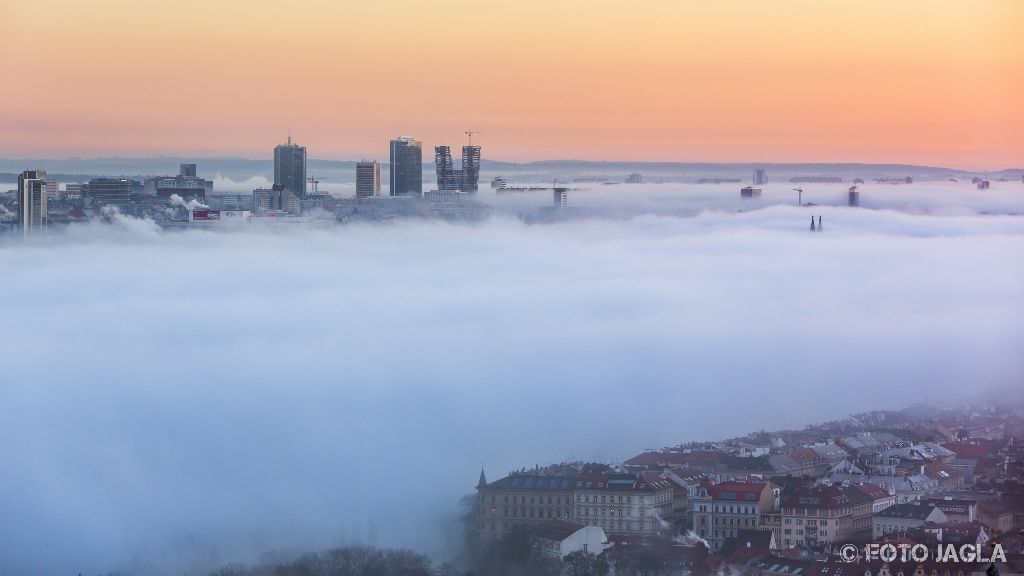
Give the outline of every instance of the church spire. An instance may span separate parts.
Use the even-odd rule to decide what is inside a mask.
[[[483,488],[487,486],[487,482],[484,470],[482,464],[479,480],[477,486],[478,489]]]

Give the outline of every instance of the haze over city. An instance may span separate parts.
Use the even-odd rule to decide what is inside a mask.
[[[18,80],[0,96],[0,574],[271,576],[841,576],[843,545],[958,543],[1006,552],[990,562],[865,563],[862,576],[1024,574],[1024,258],[1024,55],[1022,2],[729,1],[303,2],[10,0],[0,5],[0,77]]]

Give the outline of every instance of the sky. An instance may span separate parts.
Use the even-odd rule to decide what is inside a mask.
[[[464,143],[466,129],[476,130],[486,158],[520,161],[557,158],[737,162],[900,162],[979,170],[1021,167],[1024,156],[1024,40],[1024,4],[1013,0],[851,0],[819,1],[575,0],[466,1],[462,0],[296,1],[8,0],[0,4],[0,76],[13,83],[0,96],[0,155],[15,158],[167,154],[265,156],[290,133],[317,158],[386,158],[389,138],[410,133],[429,145]]]
[[[979,195],[972,187],[949,184],[890,186],[864,197],[878,208],[797,207],[781,192],[754,210],[714,203],[699,187],[675,187],[675,194],[699,211],[678,218],[668,185],[601,187],[573,192],[572,203],[614,208],[612,189],[649,208],[644,215],[533,227],[500,215],[476,226],[423,221],[337,227],[164,232],[149,221],[124,218],[78,226],[22,241],[0,238],[0,269],[14,281],[0,283],[0,452],[5,458],[0,480],[0,573],[182,574],[236,561],[256,561],[263,553],[304,551],[358,542],[411,547],[447,560],[459,499],[474,487],[482,464],[492,481],[517,468],[575,459],[618,462],[645,449],[821,422],[872,409],[899,408],[921,401],[954,406],[978,399],[1019,400],[1024,340],[1024,196],[1008,184]],[[808,231],[808,213],[823,216],[824,232]]]

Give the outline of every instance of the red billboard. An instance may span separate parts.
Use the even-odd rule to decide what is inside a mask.
[[[220,210],[192,210],[192,221],[209,221],[220,220]]]

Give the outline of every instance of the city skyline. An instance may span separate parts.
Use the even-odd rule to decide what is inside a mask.
[[[47,43],[29,42],[26,27],[11,27],[0,67],[5,77],[32,77],[36,90],[0,94],[0,123],[11,128],[0,136],[0,156],[45,157],[170,154],[263,156],[263,141],[280,141],[289,128],[320,158],[382,158],[383,143],[394,134],[413,133],[428,146],[452,141],[467,128],[479,130],[490,157],[516,161],[559,159],[702,162],[894,162],[983,170],[1014,167],[1024,155],[1023,128],[1024,61],[1015,32],[1024,20],[1024,6],[1013,2],[862,3],[858,2],[763,4],[739,1],[714,4],[651,1],[626,11],[611,3],[493,4],[472,9],[457,1],[426,8],[390,2],[361,7],[315,1],[282,12],[257,1],[242,11],[229,2],[167,8],[148,3],[93,8],[58,0],[39,4],[17,1],[0,8],[5,21],[47,21]],[[457,68],[435,59],[436,53],[460,55]],[[358,90],[347,89],[342,79],[354,75],[365,79]],[[128,77],[124,71],[145,68],[154,73]],[[196,14],[187,27],[178,26],[182,14]],[[272,82],[264,74],[267,64],[279,71]],[[273,42],[253,30],[275,30]],[[110,25],[121,33],[102,34]]]

